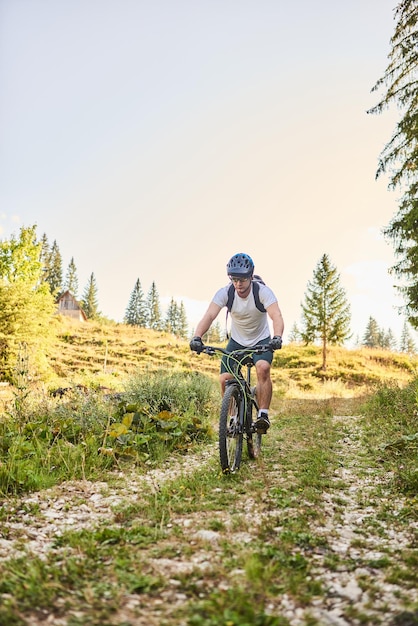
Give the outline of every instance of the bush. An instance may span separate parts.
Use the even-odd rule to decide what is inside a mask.
[[[109,418],[111,408],[108,403],[100,394],[80,392],[76,390],[68,393],[63,400],[23,393],[17,396],[0,422],[0,495],[13,494],[44,488],[65,480],[98,476],[99,472],[114,465],[112,459],[99,457],[98,453]]]
[[[158,460],[161,456],[171,450],[186,451],[194,442],[207,440],[212,436],[211,415],[215,408],[214,383],[209,377],[196,372],[188,373],[180,371],[167,374],[166,370],[158,370],[148,374],[143,374],[132,378],[127,386],[127,391],[119,405],[117,413],[117,421],[111,425],[106,442],[116,453],[133,456],[142,461]],[[219,403],[219,391],[216,396]]]
[[[388,467],[394,474],[396,487],[404,492],[417,493],[418,487],[418,378],[402,389],[394,383],[381,386],[364,407],[368,420],[367,431],[371,446],[371,452],[380,457],[383,462],[387,463]]]
[[[174,450],[185,452],[196,442],[207,440],[212,434],[210,422],[211,412],[215,409],[215,384],[209,377],[196,373],[170,373],[158,371],[132,378],[125,394],[106,395],[99,391],[76,387],[67,389],[61,397],[38,396],[23,389],[18,393],[0,422],[0,495],[13,494],[44,488],[65,480],[96,478],[104,471],[124,462],[152,462],[159,460]],[[219,404],[219,390],[216,397]]]

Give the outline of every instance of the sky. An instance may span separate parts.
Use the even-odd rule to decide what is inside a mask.
[[[405,320],[399,310],[402,303],[388,269],[395,263],[392,243],[381,234],[397,211],[400,191],[388,191],[388,178],[375,179],[379,156],[395,128],[398,112],[390,110],[378,116],[366,113],[384,94],[370,91],[386,69],[394,27],[395,0],[310,1],[251,0],[0,0],[0,239],[6,239],[24,226],[36,225],[39,238],[45,233],[50,243],[56,240],[63,260],[63,274],[74,257],[81,298],[92,272],[96,279],[100,312],[121,322],[138,278],[145,295],[154,281],[163,307],[172,299],[183,303],[192,330],[218,288],[227,283],[226,262],[236,252],[247,252],[254,260],[257,272],[276,293],[286,326],[284,340],[300,317],[307,286],[322,255],[327,254],[338,271],[351,308],[353,338],[363,336],[370,317],[399,337]]]

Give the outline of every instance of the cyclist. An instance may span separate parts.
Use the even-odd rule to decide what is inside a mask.
[[[263,283],[259,283],[256,298],[253,285],[254,263],[250,256],[244,253],[237,253],[227,262],[227,273],[235,290],[231,310],[231,334],[227,347],[228,351],[270,344],[273,350],[281,349],[284,324],[281,312],[276,297],[271,289]],[[254,355],[254,360],[257,378],[257,386],[256,390],[259,412],[255,425],[258,432],[265,433],[270,426],[269,411],[272,395],[272,383],[270,373],[273,352],[269,351],[259,355]],[[195,335],[190,342],[190,349],[200,354],[204,346],[201,338],[209,329],[223,307],[228,306],[228,296],[231,283],[216,292],[207,310],[195,329]],[[233,377],[227,372],[226,360],[224,356],[221,365],[220,379],[222,394],[224,393],[226,381]],[[271,319],[273,330],[273,336],[271,339],[268,319],[268,315]]]

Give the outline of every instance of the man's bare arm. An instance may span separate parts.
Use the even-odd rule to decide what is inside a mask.
[[[218,315],[221,309],[221,307],[213,302],[212,301],[206,312],[201,320],[197,325],[194,334],[198,337],[202,337],[209,329],[211,325]]]
[[[284,330],[284,324],[283,317],[277,302],[272,304],[267,308],[267,312],[273,324],[273,335],[282,337]]]

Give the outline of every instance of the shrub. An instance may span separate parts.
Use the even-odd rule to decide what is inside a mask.
[[[159,460],[163,449],[165,454],[171,450],[186,451],[194,442],[208,440],[212,434],[210,422],[211,414],[215,410],[214,382],[205,375],[196,372],[188,373],[181,371],[169,373],[165,370],[158,370],[147,374],[137,375],[130,380],[127,386],[127,391],[120,403],[116,415],[117,421],[110,425],[106,442],[116,453],[132,456],[142,461]]]
[[[111,395],[77,386],[67,389],[61,397],[38,396],[23,388],[17,394],[0,422],[0,495],[13,494],[47,487],[65,480],[96,477],[124,461],[147,462],[160,460],[174,450],[185,452],[196,442],[207,440],[212,434],[210,419],[214,408],[215,388],[213,380],[203,374],[158,371],[134,377],[129,383],[126,393]],[[219,391],[216,396],[219,403]]]
[[[394,383],[380,386],[373,397],[366,404],[364,408],[369,423],[367,430],[372,452],[380,457],[394,474],[394,485],[404,492],[417,493],[418,485],[418,379],[416,379],[403,389]]]

